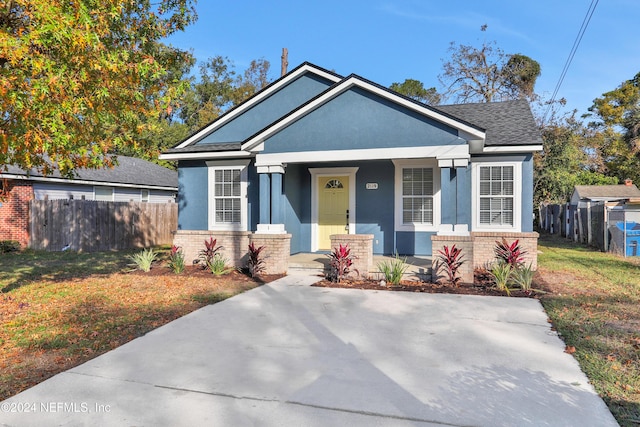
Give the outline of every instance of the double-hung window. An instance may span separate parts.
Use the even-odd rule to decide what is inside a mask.
[[[433,172],[433,168],[417,168],[402,168],[402,186],[403,224],[421,224],[433,225],[434,209],[433,196],[434,198]]]
[[[480,229],[508,229],[518,231],[520,227],[520,210],[519,205],[520,201],[521,183],[519,178],[521,167],[519,163],[496,164],[481,164],[475,164],[476,193],[475,197],[476,213],[476,226]]]
[[[209,172],[209,229],[216,230],[247,230],[247,166],[248,162],[237,163],[221,162],[208,162]]]
[[[439,170],[434,165],[422,162],[394,161],[396,169],[396,228],[400,230],[411,230],[415,231],[436,229],[439,221],[439,203],[438,199],[439,193]]]

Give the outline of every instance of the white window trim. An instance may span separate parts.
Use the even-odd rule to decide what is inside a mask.
[[[359,167],[338,167],[336,168],[308,168],[311,175],[311,212],[312,216],[311,221],[311,251],[315,252],[319,250],[318,212],[319,202],[319,195],[318,186],[320,177],[333,176],[349,176],[349,227],[348,234],[356,234],[356,173]]]
[[[393,160],[395,168],[394,205],[395,231],[438,231],[441,219],[441,185],[440,181],[441,170],[438,166],[436,159],[424,159],[414,160]],[[434,188],[433,201],[433,225],[423,224],[403,224],[402,172],[403,168],[433,168],[433,184]]]
[[[96,197],[96,188],[106,189],[110,189],[111,191],[111,199],[105,201],[114,201],[115,199],[115,191],[114,187],[102,186],[94,186],[93,191],[93,200],[95,201],[99,200]]]
[[[206,161],[208,168],[208,229],[214,231],[248,231],[248,205],[247,198],[248,176],[248,168],[249,160],[231,160],[227,161]],[[240,192],[241,208],[241,218],[240,223],[236,224],[222,223],[220,224],[215,222],[215,170],[229,169],[240,170],[241,174]]]
[[[521,232],[522,206],[522,162],[514,161],[497,162],[493,161],[489,162],[477,161],[472,162],[472,213],[473,231],[502,231]],[[501,226],[480,224],[480,206],[479,202],[480,194],[480,166],[484,167],[499,166],[514,166],[514,172],[513,221],[513,226],[505,225]]]

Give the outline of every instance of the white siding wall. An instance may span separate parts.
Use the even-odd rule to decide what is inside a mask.
[[[34,192],[36,200],[44,200],[47,195],[49,200],[64,199],[70,199],[73,195],[73,199],[81,200],[83,196],[87,200],[94,200],[94,186],[86,185],[80,185],[40,182],[34,182]],[[126,188],[114,187],[114,200],[120,202],[128,202],[132,200],[136,202],[141,202],[141,190]],[[156,190],[150,190],[149,195],[149,203],[162,203],[175,202],[175,196],[176,192]]]
[[[150,190],[149,201],[151,203],[162,203],[175,202],[175,196],[177,192],[162,191],[156,190]]]
[[[114,187],[114,201],[119,202],[130,202],[128,201],[141,202],[141,189],[134,189]]]
[[[61,184],[55,183],[46,183],[34,182],[34,194],[36,200],[44,200],[46,195],[50,200],[63,199],[70,199],[72,195],[74,199],[82,199],[82,195],[87,200],[93,200],[93,186]]]

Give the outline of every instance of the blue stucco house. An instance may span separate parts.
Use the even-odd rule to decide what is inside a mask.
[[[338,237],[354,239],[354,246],[364,239],[367,250],[375,254],[431,255],[445,244],[457,244],[472,252],[473,266],[492,256],[490,244],[502,236],[520,239],[535,250],[538,235],[533,232],[533,153],[542,148],[542,141],[526,100],[493,103],[427,106],[354,74],[346,77],[305,62],[241,104],[163,154],[160,158],[179,161],[179,224],[175,242],[194,255],[205,237],[211,235],[224,241],[229,257],[239,263],[250,240],[269,243],[274,258],[282,261],[276,270],[285,270],[288,254],[329,251]]]

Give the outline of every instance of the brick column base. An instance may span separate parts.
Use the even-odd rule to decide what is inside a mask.
[[[352,270],[357,270],[360,276],[365,278],[369,278],[369,273],[373,268],[373,234],[339,234],[330,236],[331,242],[331,249],[336,248],[340,245],[347,245],[350,249],[350,254],[356,257],[353,263]]]
[[[474,281],[474,271],[473,254],[474,254],[473,241],[471,236],[459,236],[431,235],[432,245],[432,281],[437,282],[447,279],[444,266],[439,259],[439,252],[446,246],[450,249],[455,245],[457,249],[461,249],[461,255],[464,262],[460,267],[459,271],[462,282],[471,283]]]
[[[290,248],[291,234],[260,234],[254,233],[249,238],[250,242],[253,242],[256,247],[265,246],[265,248],[261,254],[264,254],[265,268],[264,274],[286,274],[288,269],[288,265],[290,254]]]

